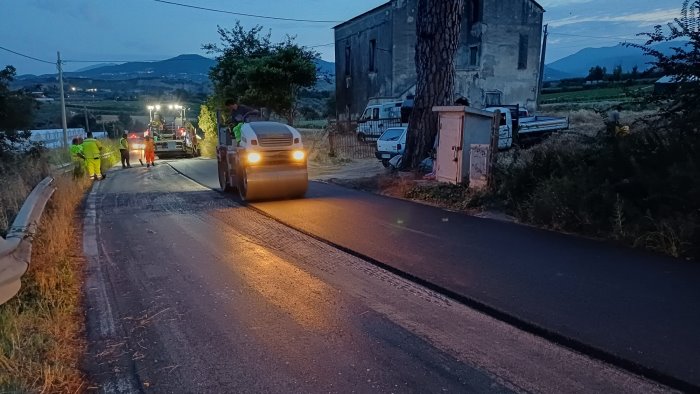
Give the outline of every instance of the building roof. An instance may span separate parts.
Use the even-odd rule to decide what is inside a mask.
[[[361,14],[354,17],[337,25],[332,28],[336,29],[350,23],[362,18],[367,15],[371,14],[384,8],[388,8],[391,5],[392,1],[388,1],[388,2],[378,6]]]
[[[393,0],[391,0],[385,3],[363,13],[352,18],[337,25],[332,28],[336,29],[343,26],[347,24],[355,21],[367,15],[371,14],[384,8],[388,8],[391,4]],[[539,4],[536,0],[528,0],[544,12],[545,10],[543,6]]]
[[[538,2],[534,0],[530,0],[533,4],[540,8],[543,12],[545,11],[544,7],[538,3]]]
[[[683,82],[683,78],[676,76],[668,75],[662,77],[655,82],[657,84],[674,84]],[[690,76],[686,78],[685,82],[696,82],[699,78],[695,76]]]

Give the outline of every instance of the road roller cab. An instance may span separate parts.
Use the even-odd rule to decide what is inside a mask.
[[[278,122],[255,121],[244,123],[241,128],[241,141],[237,145],[228,128],[220,128],[219,137],[220,144],[217,152],[219,179],[220,187],[225,191],[237,189],[242,199],[248,201],[304,197],[308,184],[307,159],[300,133],[292,127]]]

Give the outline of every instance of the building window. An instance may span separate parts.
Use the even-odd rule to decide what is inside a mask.
[[[480,4],[480,0],[468,0],[467,5],[467,17],[470,24],[473,24],[481,21]]]
[[[470,67],[474,67],[478,66],[479,62],[479,47],[477,46],[470,46],[469,49],[469,65]]]
[[[520,34],[519,46],[518,65],[518,70],[523,70],[527,69],[528,52],[529,42],[529,36],[525,34]]]
[[[500,91],[487,91],[489,92],[485,92],[485,101],[486,101],[485,105],[488,106],[500,106],[501,104],[501,96],[502,96]]]
[[[369,72],[376,72],[376,41],[377,40],[374,39],[370,40],[369,51],[370,49],[369,58]]]
[[[351,49],[349,45],[348,44],[345,48],[345,73],[346,77],[351,75]]]

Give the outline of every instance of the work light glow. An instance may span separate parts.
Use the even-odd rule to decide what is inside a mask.
[[[249,154],[248,152],[247,159],[248,163],[253,164],[259,163],[260,162],[262,158],[260,153],[256,152],[250,152]]]

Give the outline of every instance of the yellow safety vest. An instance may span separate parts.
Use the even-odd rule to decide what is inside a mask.
[[[87,159],[95,159],[100,158],[101,144],[99,141],[93,138],[88,138],[83,141],[82,145],[83,153]]]

